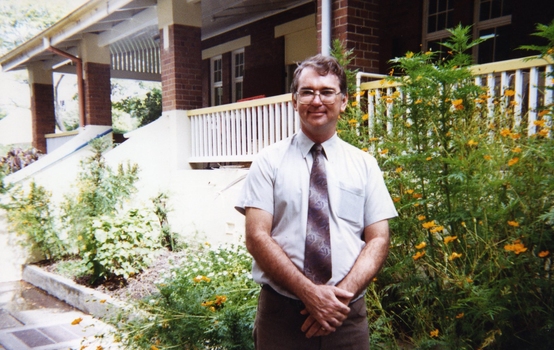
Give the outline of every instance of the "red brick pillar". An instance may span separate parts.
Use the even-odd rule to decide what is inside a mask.
[[[160,30],[161,45],[161,52],[162,106],[164,112],[174,110],[188,110],[202,107],[202,83],[201,28],[193,26],[178,24],[172,24]]]
[[[85,116],[85,125],[112,125],[111,104],[110,65],[91,62],[84,62],[83,66],[84,74]]]
[[[332,40],[339,39],[348,50],[353,49],[353,54],[354,58],[349,68],[366,72],[379,73],[379,67],[379,1],[377,0],[332,0],[331,27],[331,34]],[[321,6],[322,0],[318,0],[318,12],[317,16],[318,38],[318,46],[321,52]]]
[[[55,115],[54,93],[52,71],[46,68],[40,62],[32,63],[28,66],[28,71],[30,90],[31,105],[32,125],[32,146],[45,154],[47,151],[45,134],[54,133],[56,128]]]
[[[32,146],[45,154],[47,153],[46,140],[45,135],[47,134],[54,133],[56,125],[55,120],[54,93],[53,85],[49,84],[31,83],[31,103],[32,125],[32,138],[33,136]]]

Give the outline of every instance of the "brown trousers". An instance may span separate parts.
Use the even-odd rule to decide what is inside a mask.
[[[256,349],[261,350],[369,350],[369,334],[367,318],[367,312],[364,297],[349,305],[351,309],[349,314],[343,325],[334,332],[326,336],[307,338],[300,328],[307,316],[301,315],[300,311],[304,309],[302,302],[282,296],[268,286],[264,286],[260,293],[253,335]]]

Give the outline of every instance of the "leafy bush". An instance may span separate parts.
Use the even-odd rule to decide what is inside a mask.
[[[139,273],[151,263],[150,254],[159,246],[156,241],[158,237],[152,236],[153,231],[158,233],[159,229],[152,226],[156,223],[136,209],[126,211],[118,211],[112,215],[104,215],[93,221],[88,234],[89,239],[82,239],[86,242],[81,248],[82,256],[88,267],[98,272],[93,276],[100,277],[120,276],[126,279]]]
[[[85,264],[92,269],[92,282],[114,275],[127,277],[140,271],[149,260],[145,255],[148,248],[155,246],[149,236],[157,236],[159,229],[150,216],[140,213],[136,210],[129,210],[124,208],[124,204],[136,191],[134,184],[138,178],[138,169],[136,165],[119,166],[116,172],[105,163],[102,153],[109,145],[108,141],[104,139],[99,139],[91,143],[94,154],[89,158],[82,162],[82,170],[79,175],[77,183],[78,193],[67,195],[62,206],[62,218],[64,227],[72,241],[78,243],[76,250],[83,259]]]
[[[125,335],[122,341],[129,348],[139,348],[224,349],[248,350],[253,349],[252,330],[260,287],[254,283],[250,274],[251,257],[243,246],[223,246],[212,250],[207,243],[204,245],[190,246],[183,252],[185,256],[184,260],[165,275],[158,285],[159,293],[140,302],[137,307],[140,311],[131,310],[121,315],[118,321],[119,329]]]
[[[7,152],[6,156],[0,157],[0,168],[4,168],[4,171],[6,175],[14,173],[30,164],[39,159],[41,153],[36,149],[32,148],[25,150],[18,148],[12,148]]]
[[[552,116],[552,109],[540,114],[535,126],[537,133],[530,137],[524,136],[528,126],[525,121],[518,125],[514,120],[513,90],[505,86],[505,96],[496,96],[494,116],[486,110],[487,92],[474,84],[468,65],[471,59],[463,51],[478,43],[467,41],[468,28],[457,27],[451,31],[451,41],[445,44],[449,57],[437,61],[435,52],[411,53],[393,60],[395,70],[404,76],[385,79],[376,104],[376,118],[371,121],[354,105],[341,120],[339,135],[358,147],[372,150],[384,172],[387,185],[397,206],[399,218],[390,221],[392,238],[389,258],[368,298],[372,322],[384,326],[376,332],[380,342],[395,343],[395,339],[404,339],[422,350],[439,346],[458,349],[489,348],[505,349],[520,348],[551,348],[554,343],[554,288],[551,269],[551,254],[554,250],[553,223],[546,218],[554,211],[554,145],[548,121]]]
[[[7,219],[10,224],[10,228],[25,238],[20,243],[30,246],[32,250],[39,252],[47,259],[59,259],[66,255],[65,243],[59,238],[55,222],[55,218],[52,212],[53,207],[50,201],[51,194],[43,187],[31,182],[27,194],[20,186],[11,188],[9,192],[10,199],[9,203],[3,206],[7,213]]]
[[[118,102],[113,103],[113,108],[126,112],[139,121],[139,127],[144,126],[154,121],[160,117],[162,113],[162,97],[161,90],[157,88],[153,88],[150,92],[146,93],[146,96],[142,99],[139,97],[128,97]]]

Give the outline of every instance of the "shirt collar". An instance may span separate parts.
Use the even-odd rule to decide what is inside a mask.
[[[296,137],[298,143],[298,147],[300,150],[303,157],[306,158],[312,147],[315,143],[310,139],[300,130],[299,130]],[[338,140],[338,136],[336,132],[331,138],[326,141],[322,143],[323,150],[325,155],[328,160],[332,159],[335,153],[336,147]]]

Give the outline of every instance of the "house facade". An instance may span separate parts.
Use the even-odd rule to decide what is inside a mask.
[[[339,39],[354,55],[351,68],[370,73],[389,73],[389,60],[410,51],[440,50],[440,42],[448,37],[447,29],[459,24],[472,25],[473,37],[489,39],[472,52],[477,63],[484,63],[526,56],[528,52],[516,49],[521,45],[541,42],[531,36],[537,23],[548,24],[554,17],[554,8],[548,0],[513,1],[509,0],[292,0],[282,1],[260,0],[91,0],[44,32],[0,58],[3,71],[26,69],[29,73],[33,122],[33,146],[47,153],[46,137],[55,133],[54,99],[52,72],[77,73],[79,83],[80,125],[111,125],[110,78],[121,78],[161,81],[164,113],[181,116],[181,111],[288,93],[291,79],[296,63],[311,55],[321,52],[328,55],[332,39]]]

